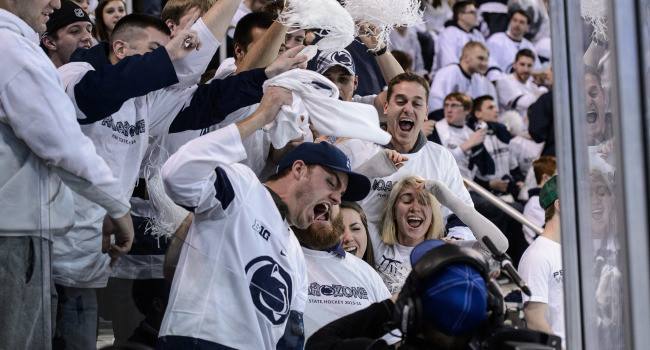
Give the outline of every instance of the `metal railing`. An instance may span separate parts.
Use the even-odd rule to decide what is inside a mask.
[[[501,210],[509,216],[516,220],[522,224],[528,227],[536,233],[540,235],[543,231],[543,229],[525,217],[525,216],[505,202],[484,188],[473,181],[463,177],[463,179],[467,187],[476,193]]]

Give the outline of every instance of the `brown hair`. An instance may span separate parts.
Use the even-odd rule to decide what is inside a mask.
[[[169,0],[165,5],[161,13],[161,18],[163,21],[172,20],[174,23],[179,24],[180,20],[187,12],[193,8],[198,8],[201,13],[203,14],[209,10],[216,2],[216,0]]]
[[[356,211],[360,217],[361,221],[366,233],[367,244],[365,252],[362,259],[372,267],[376,268],[374,256],[374,251],[372,241],[369,232],[366,214],[361,207],[357,203],[353,202],[344,201],[339,204],[341,211],[344,209],[350,209]]]
[[[454,99],[462,104],[464,111],[468,111],[472,110],[473,106],[473,102],[471,98],[466,94],[461,92],[455,91],[456,92],[452,92],[445,97],[444,102],[445,102],[453,98]]]
[[[426,93],[425,100],[427,102],[430,91],[430,87],[428,82],[424,78],[417,74],[412,72],[405,72],[398,75],[391,79],[388,84],[387,93],[387,101],[389,101],[393,93],[394,86],[403,82],[414,82],[419,84],[424,87]]]
[[[545,223],[549,222],[553,217],[556,213],[555,207],[553,202],[549,207],[545,209]]]
[[[103,10],[109,2],[114,1],[121,1],[124,6],[126,11],[126,5],[124,0],[102,0],[99,4],[95,10],[95,24],[93,27],[92,35],[99,41],[110,41],[110,33],[108,33],[106,26],[103,19]]]
[[[537,160],[533,161],[532,165],[536,180],[537,184],[541,183],[543,175],[545,174],[552,177],[556,173],[557,167],[556,158],[552,156],[540,156]]]

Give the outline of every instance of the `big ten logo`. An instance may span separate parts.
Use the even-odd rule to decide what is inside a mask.
[[[374,179],[373,185],[372,186],[372,190],[390,192],[393,186],[393,182],[389,180],[385,181],[381,179]]]
[[[267,230],[265,228],[258,220],[255,220],[255,222],[253,226],[252,227],[261,237],[268,241],[270,237],[270,232]]]

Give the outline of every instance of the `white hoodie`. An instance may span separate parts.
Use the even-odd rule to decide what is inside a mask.
[[[120,217],[126,214],[130,207],[128,199],[121,195],[117,181],[103,159],[97,155],[93,143],[81,132],[72,103],[63,90],[61,80],[55,67],[36,43],[38,36],[24,21],[8,11],[0,9],[0,50],[3,54],[3,67],[0,71],[0,169],[0,208],[0,236],[40,236],[50,240],[53,233],[66,233],[72,225],[74,209],[71,192],[61,181],[82,195],[105,208],[111,217]]]

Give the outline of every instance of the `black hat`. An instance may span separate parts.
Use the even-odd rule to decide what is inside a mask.
[[[92,22],[89,16],[82,8],[72,1],[65,1],[61,1],[61,7],[55,10],[50,16],[50,18],[46,24],[46,30],[43,35],[54,33],[60,29],[75,22],[86,21],[92,24]]]

